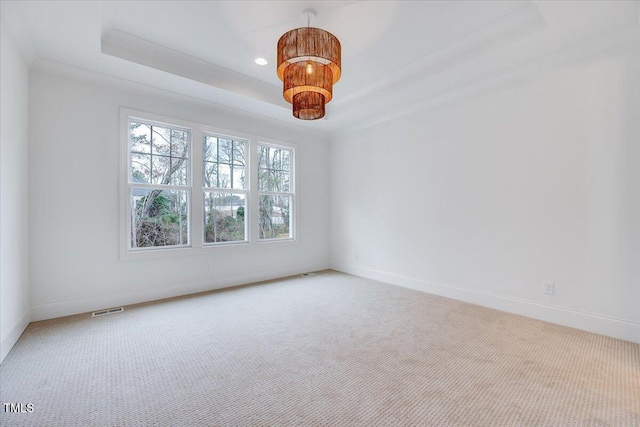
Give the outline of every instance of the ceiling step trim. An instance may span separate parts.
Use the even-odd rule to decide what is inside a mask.
[[[101,53],[179,76],[264,102],[289,110],[289,104],[283,99],[281,88],[182,53],[115,29],[110,29],[105,32],[101,40]]]

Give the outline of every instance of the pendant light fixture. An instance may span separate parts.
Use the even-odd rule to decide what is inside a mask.
[[[304,120],[316,120],[325,116],[325,104],[332,100],[332,87],[341,77],[341,46],[339,40],[332,34],[322,29],[310,27],[311,18],[316,16],[315,10],[307,9],[303,13],[307,20],[307,27],[303,27],[292,30],[282,35],[278,42],[277,49],[278,76],[283,83],[283,95],[285,100],[293,105],[293,114],[296,118]]]

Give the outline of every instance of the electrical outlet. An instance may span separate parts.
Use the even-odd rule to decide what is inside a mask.
[[[555,284],[552,282],[544,282],[543,285],[543,292],[544,294],[553,295],[554,293]]]
[[[211,263],[206,263],[205,267],[207,272],[211,271]]]
[[[360,256],[359,253],[356,252],[354,255],[354,261],[358,261],[360,260]]]

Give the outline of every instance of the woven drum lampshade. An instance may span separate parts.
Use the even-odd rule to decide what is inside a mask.
[[[322,29],[310,27],[304,27],[292,30],[284,34],[278,41],[277,61],[278,65],[277,72],[278,76],[283,82],[283,96],[286,101],[293,104],[293,114],[296,118],[304,120],[316,120],[325,116],[325,104],[331,101],[333,94],[332,90],[333,86],[341,77],[341,48],[340,43],[334,35]]]

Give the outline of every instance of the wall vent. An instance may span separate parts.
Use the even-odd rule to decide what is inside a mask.
[[[301,275],[302,277],[306,277],[315,276],[316,274],[317,273],[309,272],[307,273],[302,273]]]
[[[116,307],[118,308],[114,308],[102,310],[97,311],[92,313],[92,317],[97,317],[112,314],[119,313],[125,310],[124,309],[123,307]]]

